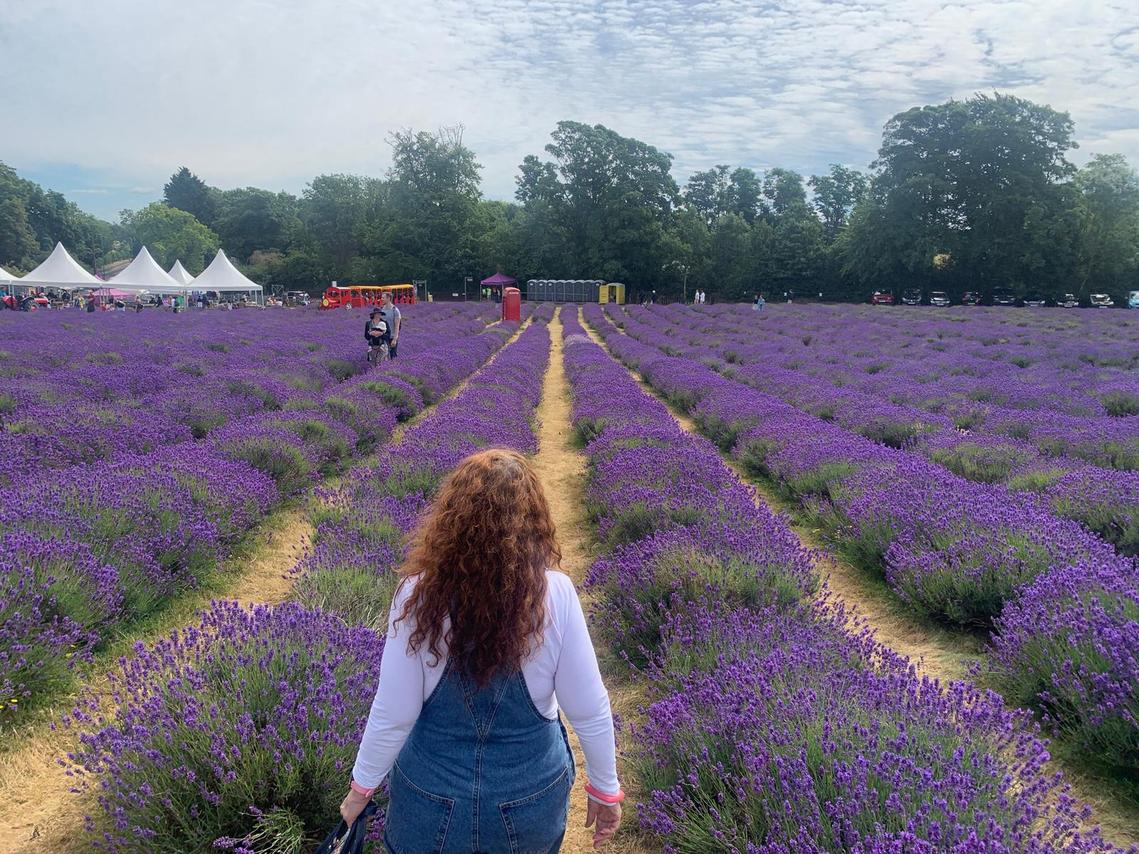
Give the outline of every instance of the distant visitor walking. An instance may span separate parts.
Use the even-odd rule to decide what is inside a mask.
[[[565,832],[575,768],[559,709],[564,710],[580,738],[588,771],[586,827],[595,825],[594,845],[610,840],[620,824],[623,795],[617,780],[612,715],[579,599],[570,579],[556,569],[561,557],[548,505],[538,478],[523,455],[507,450],[487,450],[466,458],[446,480],[417,533],[391,606],[387,639],[376,694],[340,814],[351,825],[385,777],[389,780],[390,798],[384,841],[388,852],[558,852]]]

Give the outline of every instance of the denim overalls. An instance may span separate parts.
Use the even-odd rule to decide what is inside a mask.
[[[425,854],[430,853],[547,854],[558,851],[564,835],[575,770],[564,725],[541,715],[533,703],[521,671],[497,675],[481,690],[448,661],[438,685],[428,698],[389,776],[390,802],[384,840],[390,854]]]

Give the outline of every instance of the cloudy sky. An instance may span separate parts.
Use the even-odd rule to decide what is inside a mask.
[[[163,182],[182,163],[220,188],[249,185],[299,192],[312,176],[332,171],[382,175],[389,163],[388,132],[464,124],[466,141],[484,165],[484,191],[491,198],[511,198],[518,164],[527,153],[540,153],[558,119],[601,123],[672,153],[677,181],[714,163],[820,171],[833,161],[864,168],[874,156],[884,122],[900,109],[998,89],[1069,111],[1076,123],[1079,163],[1094,153],[1122,152],[1139,165],[1139,15],[1129,0],[509,0],[0,0],[0,160],[106,218],[161,197]]]

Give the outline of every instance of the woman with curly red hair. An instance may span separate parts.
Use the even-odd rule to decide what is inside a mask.
[[[548,504],[536,475],[522,454],[490,449],[467,457],[445,481],[416,534],[393,601],[378,686],[341,814],[351,825],[386,776],[391,794],[383,842],[389,852],[557,852],[564,835],[575,768],[559,709],[564,710],[580,739],[586,759],[587,827],[595,825],[594,847],[611,838],[620,823],[622,794],[617,778],[611,708],[573,581],[556,569],[561,557]]]

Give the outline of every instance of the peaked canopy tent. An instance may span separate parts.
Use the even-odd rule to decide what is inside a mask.
[[[180,260],[176,260],[173,266],[169,271],[169,275],[177,282],[184,285],[188,285],[193,281],[194,277],[185,269]]]
[[[198,277],[194,278],[189,287],[198,292],[232,293],[237,292],[254,294],[258,302],[262,301],[263,288],[245,276],[233,266],[223,250],[219,249],[217,254],[211,263]]]
[[[498,271],[494,275],[482,280],[480,283],[484,295],[488,294],[497,301],[501,299],[501,295],[504,287],[516,286],[517,280]]]
[[[186,284],[177,281],[159,266],[150,254],[147,248],[143,246],[133,261],[125,268],[107,282],[108,287],[133,292],[151,292],[158,293],[175,291],[180,292],[186,290]]]
[[[0,286],[5,286],[5,287],[13,281],[15,277],[14,277],[1,267],[0,268]]]
[[[496,274],[481,281],[481,285],[487,287],[495,287],[516,286],[517,282],[515,278],[506,275],[498,271]]]
[[[37,267],[26,275],[13,281],[14,287],[50,287],[62,290],[72,290],[102,287],[104,283],[79,265],[58,241],[51,254]]]

